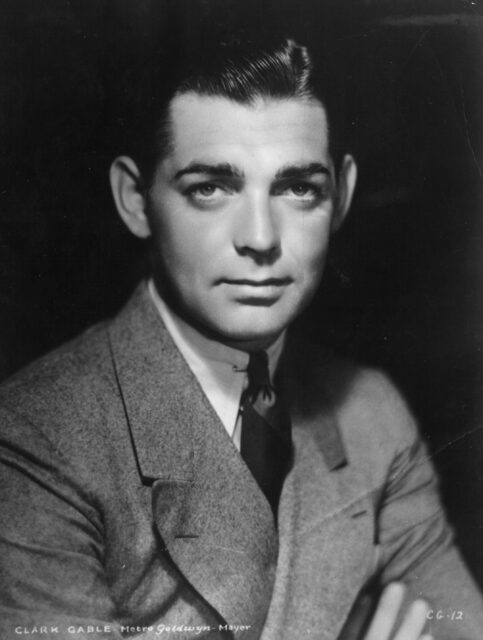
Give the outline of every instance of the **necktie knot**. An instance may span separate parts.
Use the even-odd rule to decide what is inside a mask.
[[[242,423],[241,436],[241,454],[268,500],[276,515],[278,502],[284,480],[290,466],[291,450],[290,420],[271,384],[268,363],[268,354],[264,351],[258,351],[250,354],[247,370],[248,386],[241,400]]]
[[[272,401],[273,395],[273,388],[270,381],[270,375],[268,363],[268,354],[264,351],[258,351],[250,354],[250,357],[247,369],[248,383],[247,393],[253,402],[259,397],[268,402]]]

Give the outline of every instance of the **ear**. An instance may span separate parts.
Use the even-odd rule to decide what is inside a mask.
[[[357,166],[352,155],[345,155],[342,161],[341,167],[338,178],[337,192],[337,196],[334,213],[332,219],[332,231],[336,231],[342,224],[350,208],[357,180]]]
[[[151,233],[146,213],[146,201],[142,186],[141,174],[135,162],[129,156],[119,156],[112,163],[110,169],[110,180],[111,188],[116,207],[120,216],[130,231],[139,238],[145,238],[149,237]]]

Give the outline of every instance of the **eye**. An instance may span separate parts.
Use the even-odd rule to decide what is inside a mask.
[[[300,197],[312,196],[317,191],[315,187],[311,185],[304,183],[300,183],[293,185],[289,188],[295,196]]]
[[[311,204],[316,205],[323,197],[323,188],[320,186],[311,182],[296,182],[285,186],[280,193],[287,198],[297,203],[310,205]]]
[[[201,209],[211,209],[225,206],[229,201],[231,196],[235,195],[239,189],[236,183],[224,179],[214,180],[209,178],[194,181],[183,188],[182,193],[193,207]]]
[[[184,195],[191,203],[194,207],[203,209],[217,207],[222,205],[225,203],[226,199],[231,193],[229,186],[207,181],[205,182],[199,182],[188,186],[184,191]]]
[[[223,190],[215,184],[211,183],[202,183],[193,185],[187,190],[187,195],[188,195],[196,199],[212,199],[215,195],[220,195]]]

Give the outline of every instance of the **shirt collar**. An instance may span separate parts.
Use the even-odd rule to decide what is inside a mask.
[[[170,309],[158,293],[152,280],[150,280],[148,286],[151,297],[172,339],[186,361],[227,432],[239,449],[240,432],[237,428],[241,395],[247,383],[247,368],[250,354],[208,338],[189,325]],[[272,380],[284,346],[284,335],[282,334],[268,350],[270,375]]]

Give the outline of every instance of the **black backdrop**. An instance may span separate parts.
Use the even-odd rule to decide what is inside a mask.
[[[115,213],[107,187],[108,156],[103,138],[109,116],[105,91],[106,81],[128,54],[154,35],[158,23],[184,29],[184,36],[203,28],[203,20],[233,21],[235,14],[254,12],[256,22],[290,24],[300,40],[320,41],[329,30],[337,33],[334,55],[339,58],[351,114],[347,137],[361,170],[355,205],[344,228],[335,237],[327,272],[308,319],[310,331],[352,358],[386,369],[402,389],[417,416],[442,476],[444,497],[459,540],[473,573],[483,586],[483,548],[478,543],[483,531],[483,447],[481,387],[482,368],[483,238],[482,210],[483,74],[483,6],[479,1],[339,0],[258,1],[210,0],[0,0],[0,376],[4,376],[118,308],[143,269],[140,246],[125,233]]]

